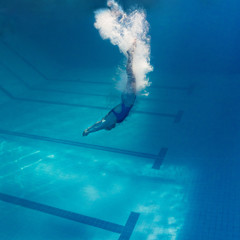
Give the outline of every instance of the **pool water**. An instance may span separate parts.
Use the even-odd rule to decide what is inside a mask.
[[[239,105],[240,75],[237,63],[240,55],[238,43],[239,5],[237,1],[178,1],[138,1],[146,8],[152,40],[152,51],[151,56],[154,72],[148,75],[152,84],[147,89],[149,96],[139,95],[130,115],[124,122],[110,131],[101,131],[83,138],[82,131],[106,115],[110,109],[119,103],[121,94],[117,87],[119,65],[123,66],[123,55],[107,41],[103,41],[94,27],[93,11],[106,5],[104,1],[71,1],[34,3],[26,0],[21,3],[3,1],[0,6],[0,103],[0,239],[39,239],[128,240],[179,240],[196,239],[237,240],[240,236],[240,222],[239,149]],[[137,1],[119,1],[126,8]]]

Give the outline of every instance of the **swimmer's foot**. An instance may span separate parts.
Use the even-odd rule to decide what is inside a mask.
[[[86,136],[90,133],[87,131],[87,129],[83,131],[82,136]]]

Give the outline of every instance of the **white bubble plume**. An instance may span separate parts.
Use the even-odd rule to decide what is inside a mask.
[[[150,63],[150,38],[148,34],[149,24],[146,19],[146,15],[143,9],[136,9],[128,13],[124,12],[119,4],[113,0],[108,0],[107,4],[109,8],[97,10],[95,13],[95,20],[94,26],[98,29],[100,34],[103,39],[110,39],[111,43],[118,46],[120,51],[127,57],[127,50],[131,47],[136,39],[136,47],[134,52],[132,65],[134,74],[136,79],[136,85],[137,91],[145,90],[146,87],[149,86],[149,80],[146,76],[153,68]]]

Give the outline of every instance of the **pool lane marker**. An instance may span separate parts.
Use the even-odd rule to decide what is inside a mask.
[[[10,45],[10,44],[3,40],[0,40],[3,45],[10,51],[12,52],[19,58],[27,65],[31,68],[44,79],[48,81],[56,81],[77,82],[77,83],[86,84],[90,83],[91,84],[99,84],[112,85],[112,82],[108,82],[90,81],[82,81],[78,79],[67,79],[69,80],[62,79],[50,78],[48,77],[41,71],[28,60],[23,56],[14,48],[11,46]],[[191,94],[193,89],[192,86],[188,87],[170,86],[158,85],[153,87],[156,88],[172,90],[186,91],[189,94]]]
[[[12,52],[17,56],[27,65],[31,68],[43,78],[43,79],[48,80],[49,80],[47,76],[44,74],[29,61],[24,57],[20,54],[17,52],[19,51],[17,51],[5,41],[3,40],[1,40],[1,43]]]
[[[156,159],[152,167],[154,169],[159,170],[161,165],[162,165],[162,163],[167,153],[168,149],[169,148],[161,148],[161,149],[157,157],[156,158]]]
[[[127,155],[143,158],[152,159],[156,161],[159,161],[159,155],[162,159],[165,157],[166,153],[165,153],[164,157],[161,152],[165,152],[162,149],[166,149],[167,148],[162,148],[160,152],[158,155],[151,154],[126,150],[121,149],[117,148],[103,146],[99,145],[84,143],[79,142],[75,141],[66,140],[37,135],[12,131],[11,131],[0,129],[0,134],[8,135],[12,136],[25,138],[43,141],[47,142],[51,142],[61,144],[68,145],[85,148],[99,150],[103,151],[110,152]]]
[[[43,204],[17,197],[2,193],[0,193],[0,200],[4,202],[5,202],[26,208],[34,210],[51,215],[59,217],[80,223],[88,225],[106,230],[112,232],[121,234],[120,235],[119,240],[126,240],[130,239],[130,238],[140,215],[140,214],[135,212],[131,212],[129,217],[125,225],[121,225],[95,218],[79,214],[74,212],[68,211],[58,208]]]
[[[181,111],[178,111],[174,119],[174,123],[179,123],[181,121],[184,111],[180,110]]]
[[[87,105],[83,104],[67,103],[63,102],[55,101],[42,100],[27,98],[16,97],[12,95],[9,91],[7,91],[4,87],[0,86],[0,90],[5,93],[8,97],[14,100],[32,102],[34,102],[47,104],[60,105],[72,107],[79,107],[88,108],[105,110],[109,110],[109,108],[104,107]],[[163,113],[147,112],[143,111],[131,111],[140,114],[144,114],[148,115],[157,116],[163,117],[172,118],[174,119],[174,123],[179,123],[181,119],[183,112],[184,111],[179,111],[175,114]]]
[[[3,62],[0,62],[0,66],[1,65],[10,73],[22,84],[29,90],[34,91],[48,92],[59,93],[75,95],[84,96],[106,97],[106,95],[105,94],[95,93],[87,93],[75,91],[71,91],[61,90],[51,88],[47,88],[35,87],[26,82],[24,79],[17,74]],[[156,98],[147,97],[143,96],[139,96],[139,101],[156,102],[160,100]],[[170,89],[176,89],[179,87],[168,87]],[[188,91],[186,92],[190,91],[191,86],[189,88],[184,88]],[[120,97],[116,95],[112,96],[115,98],[119,98]],[[164,89],[166,88],[167,90],[167,87],[162,87]],[[188,90],[186,89],[190,89]]]

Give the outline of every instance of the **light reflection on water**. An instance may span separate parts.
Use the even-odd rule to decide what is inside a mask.
[[[134,211],[140,213],[140,217],[133,234],[133,239],[144,239],[151,240],[160,239],[175,240],[184,223],[185,216],[188,209],[188,191],[192,186],[190,185],[193,172],[183,166],[178,166],[163,164],[160,171],[151,169],[151,165],[148,161],[141,163],[138,158],[138,165],[136,168],[136,159],[123,159],[120,161],[115,159],[91,157],[85,156],[85,159],[81,157],[76,161],[77,158],[71,156],[70,151],[65,151],[62,149],[57,152],[53,152],[34,150],[26,146],[15,148],[13,143],[9,142],[4,145],[6,151],[13,149],[11,153],[15,153],[15,158],[22,160],[17,162],[17,169],[3,176],[2,180],[2,184],[13,187],[14,191],[23,193],[36,199],[41,195],[41,199],[47,199],[57,194],[60,201],[73,201],[75,205],[79,208],[78,213],[85,209],[89,215],[95,216],[91,209],[94,204],[100,207],[111,204],[115,211],[126,212]],[[111,219],[112,212],[106,212],[104,218]],[[65,199],[66,191],[69,198]],[[35,157],[31,163],[31,156]],[[41,184],[37,183],[41,180]]]
[[[181,181],[181,175],[177,175],[175,181],[176,179],[176,184],[159,185],[159,190],[151,192],[151,196],[148,198],[149,200],[143,204],[139,205],[136,210],[136,211],[141,213],[141,219],[135,231],[139,233],[139,237],[143,233],[147,236],[147,240],[166,239],[175,240],[179,231],[181,230],[184,224],[185,216],[188,209],[188,194],[186,191],[186,183],[179,184]],[[180,170],[185,178],[191,179],[191,175],[187,169],[183,167],[178,167],[177,172]],[[168,170],[162,172],[162,175],[170,173],[170,177],[173,177],[174,173],[173,171],[166,171]],[[168,168],[169,170],[174,168],[173,166]]]

